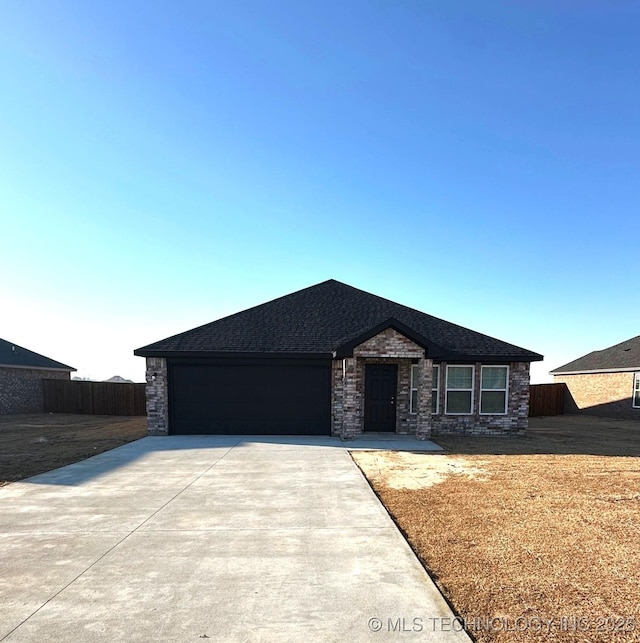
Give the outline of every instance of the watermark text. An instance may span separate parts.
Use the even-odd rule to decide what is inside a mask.
[[[621,617],[613,616],[592,618],[572,616],[557,616],[548,618],[523,616],[515,617],[445,617],[385,616],[368,618],[368,629],[373,632],[447,632],[451,631],[486,632],[523,632],[527,631],[538,632],[581,632],[626,633],[635,631],[637,626],[636,618],[630,617]]]

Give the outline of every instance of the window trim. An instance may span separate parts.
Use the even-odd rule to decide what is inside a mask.
[[[640,404],[635,403],[636,394],[638,394],[639,400],[640,401],[640,372],[634,372],[634,380],[632,396],[632,408],[640,409]]]
[[[437,369],[437,375],[435,378],[435,387],[432,381],[432,401],[435,392],[436,398],[436,407],[434,412],[432,403],[431,415],[438,415],[440,410],[439,404],[440,382],[440,364],[433,364],[432,367],[433,369]]]
[[[445,415],[474,415],[475,393],[475,365],[471,364],[447,364],[445,394]],[[471,391],[471,398],[470,411],[461,413],[450,412],[448,408],[448,391],[455,391],[459,392],[464,391]],[[449,368],[471,368],[471,388],[457,389],[451,389],[449,386]]]
[[[479,411],[479,415],[508,415],[509,400],[508,396],[509,392],[509,383],[510,369],[509,365],[482,365],[481,367],[479,387],[480,392]],[[505,389],[483,389],[483,381],[482,377],[484,369],[498,368],[506,369]],[[505,392],[505,404],[503,412],[482,412],[482,395],[484,391],[491,392]]]
[[[419,364],[410,364],[410,380],[409,411],[410,415],[417,415],[417,409],[413,409],[413,394],[416,390],[416,399],[418,395],[418,383],[414,381],[414,368],[419,369]]]

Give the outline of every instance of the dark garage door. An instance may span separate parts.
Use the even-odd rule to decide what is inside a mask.
[[[281,434],[328,435],[330,431],[330,362],[302,363],[292,361],[275,363],[221,364],[196,365],[190,364],[170,364],[170,392],[171,434]]]

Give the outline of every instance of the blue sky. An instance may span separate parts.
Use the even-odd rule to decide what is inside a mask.
[[[547,381],[546,371],[579,356],[639,334],[640,141],[640,2],[584,1],[439,2],[423,0],[331,2],[249,2],[234,0],[167,2],[89,2],[21,0],[2,4],[0,25],[0,336],[77,367],[81,376],[102,379],[117,374],[143,381],[143,359],[131,356],[137,347],[331,277],[546,355],[533,369],[533,381]]]

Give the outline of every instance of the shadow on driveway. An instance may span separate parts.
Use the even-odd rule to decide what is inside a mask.
[[[75,463],[22,480],[21,483],[50,485],[79,486],[89,481],[94,480],[118,470],[121,476],[127,476],[134,466],[137,478],[145,475],[145,459],[153,462],[153,467],[168,465],[175,476],[186,475],[196,465],[211,462],[211,450],[218,450],[220,459],[232,449],[250,449],[260,445],[269,445],[274,458],[296,458],[295,451],[290,447],[303,447],[320,451],[327,449],[412,451],[417,452],[437,452],[443,449],[429,440],[417,440],[413,437],[394,434],[367,434],[355,440],[343,441],[338,438],[319,436],[241,436],[221,435],[199,436],[150,436]],[[149,486],[153,485],[153,470],[149,464]],[[165,457],[154,455],[162,452],[166,453]]]

